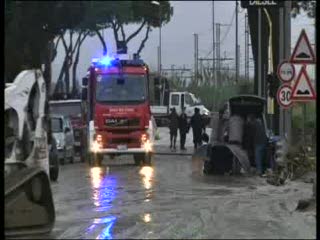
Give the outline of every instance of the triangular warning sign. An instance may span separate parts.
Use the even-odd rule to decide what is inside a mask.
[[[316,99],[316,95],[308,75],[305,67],[302,67],[300,72],[295,83],[292,91],[292,95],[291,99],[295,101],[299,101],[299,100],[303,101],[312,100]]]
[[[304,29],[303,29],[299,37],[296,45],[291,56],[290,61],[292,63],[315,63],[316,61],[315,55],[311,46],[308,38],[306,33]]]

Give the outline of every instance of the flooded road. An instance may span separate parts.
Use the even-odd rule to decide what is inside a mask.
[[[202,176],[199,162],[189,156],[164,156],[156,155],[152,167],[138,167],[134,165],[132,157],[128,156],[119,157],[112,160],[105,157],[102,167],[91,168],[85,164],[79,163],[65,165],[61,169],[61,174],[57,183],[53,183],[52,187],[56,210],[56,222],[54,230],[47,238],[79,238],[83,239],[96,238],[108,239],[115,238],[263,238],[315,238],[316,232],[316,216],[294,211],[298,200],[312,194],[312,184],[292,182],[282,187],[275,187],[266,184],[264,179],[252,177]]]

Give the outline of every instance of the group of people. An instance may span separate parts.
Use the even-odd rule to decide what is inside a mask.
[[[256,115],[254,112],[249,113],[243,112],[238,109],[236,109],[231,115],[229,103],[227,102],[220,108],[218,117],[213,117],[211,124],[213,130],[211,136],[211,143],[222,143],[240,146],[240,148],[246,152],[251,166],[256,168],[256,172],[261,176],[265,176],[266,170],[274,168],[274,161],[272,157],[272,150],[268,146],[268,139],[262,117],[257,111]]]
[[[194,148],[197,149],[202,143],[202,134],[205,133],[205,125],[201,115],[200,116],[200,112],[199,108],[195,108],[194,110],[194,114],[191,118],[190,123],[189,124],[187,116],[185,112],[185,108],[182,109],[182,112],[180,116],[177,113],[175,108],[172,108],[169,117],[170,122],[169,126],[170,132],[170,149],[172,149],[176,150],[176,142],[178,129],[179,129],[180,137],[180,149],[182,150],[186,150],[185,145],[186,140],[186,136],[189,131],[190,127],[192,128],[193,132],[193,138]]]

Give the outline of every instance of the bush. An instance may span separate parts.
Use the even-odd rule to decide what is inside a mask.
[[[218,109],[222,103],[226,101],[231,97],[235,95],[237,95],[237,87],[234,85],[230,85],[226,86],[222,86],[218,88],[214,86],[207,86],[191,87],[187,90],[193,93],[202,100],[202,102],[206,107],[212,111],[218,111]]]
[[[245,81],[244,82],[240,82],[240,84],[238,86],[238,94],[240,95],[245,94],[249,94],[249,95],[253,94],[254,90],[253,87],[254,86],[253,82]]]
[[[289,149],[287,154],[286,155],[286,160],[287,168],[289,175],[290,179],[295,179],[300,177],[304,174],[310,171],[315,171],[316,169],[316,157],[314,157],[314,152],[310,146],[306,146],[304,142],[302,145],[298,145],[292,146]]]

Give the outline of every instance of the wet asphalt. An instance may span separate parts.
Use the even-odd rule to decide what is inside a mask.
[[[202,176],[202,160],[183,155],[156,155],[153,160],[152,166],[134,166],[132,156],[118,157],[112,160],[105,157],[102,167],[90,167],[84,163],[67,164],[61,167],[58,182],[52,184],[52,188],[56,211],[56,222],[53,231],[48,235],[38,238],[75,239],[179,238],[314,238],[316,229],[315,215],[308,215],[294,211],[297,201],[302,197],[312,193],[312,184],[292,182],[282,187],[274,187],[265,183],[265,179],[256,177]]]

